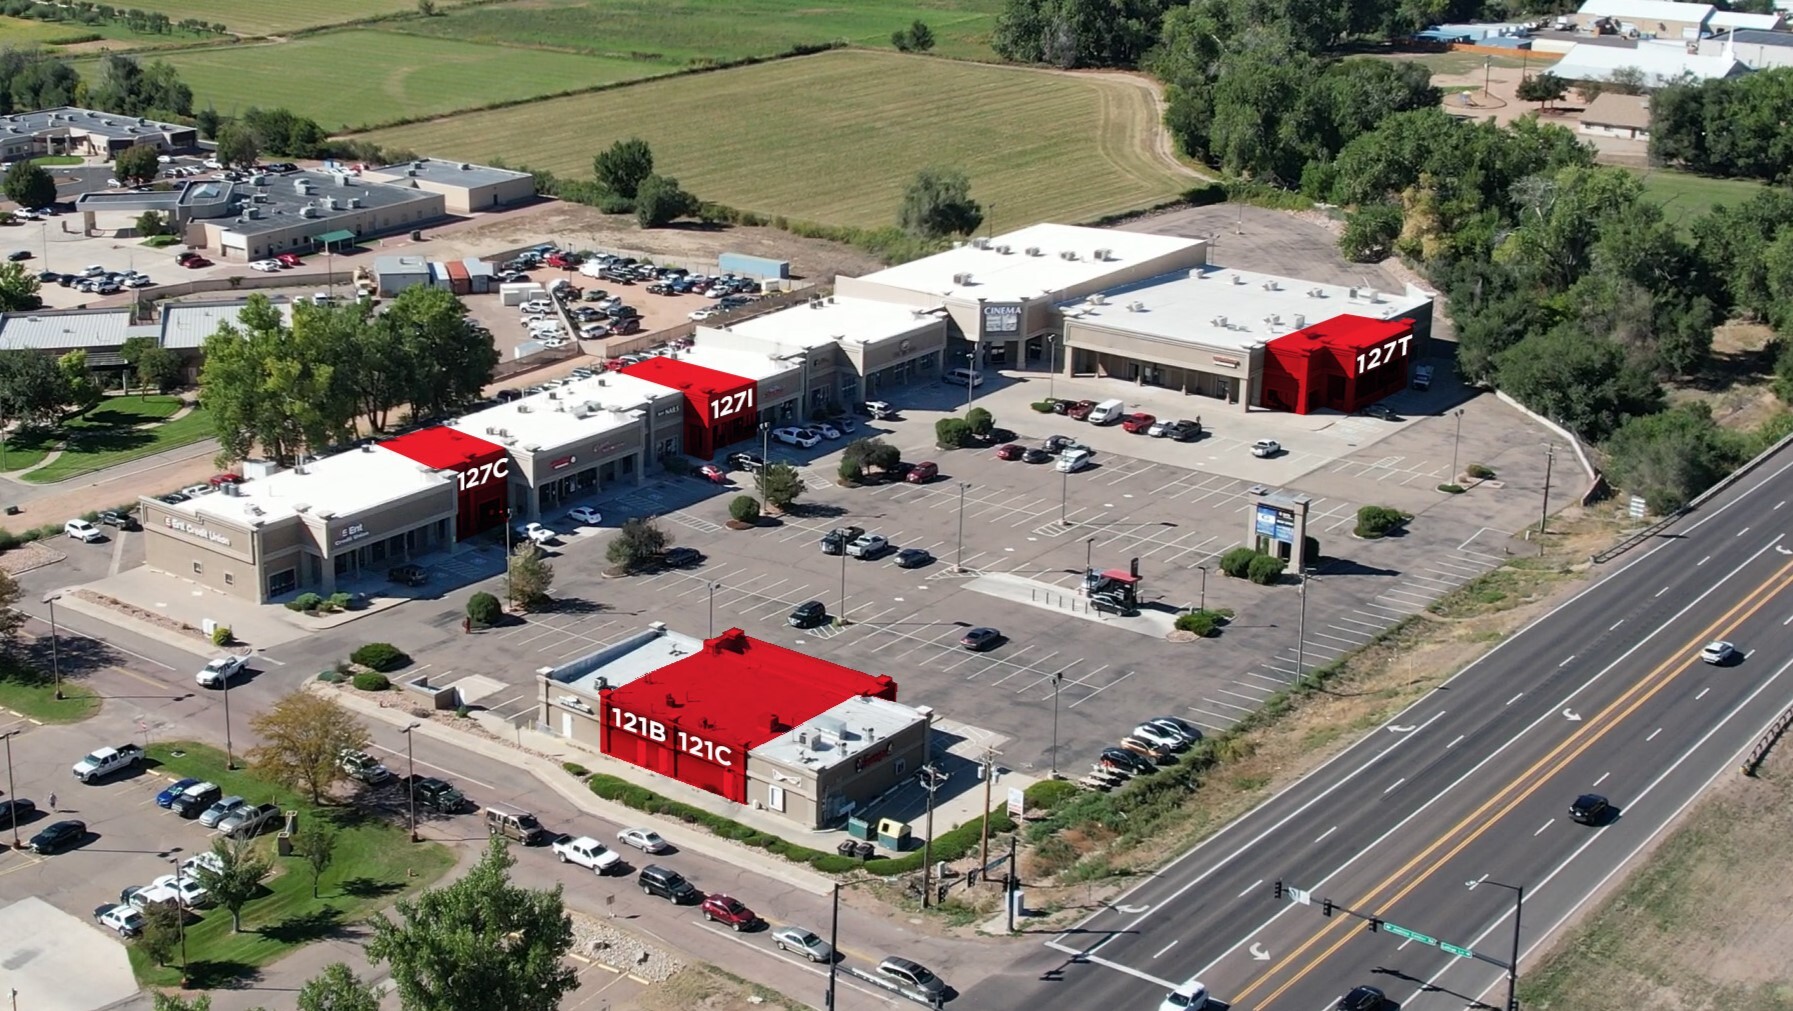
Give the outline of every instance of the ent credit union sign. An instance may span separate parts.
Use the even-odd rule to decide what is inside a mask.
[[[612,727],[660,744],[672,744],[681,754],[688,754],[725,768],[733,767],[733,749],[713,742],[675,727],[670,727],[661,721],[627,712],[613,706],[607,706]]]
[[[173,516],[166,516],[165,525],[169,528],[199,538],[208,540],[228,547],[232,544],[228,534],[213,531],[203,525],[195,524]]]

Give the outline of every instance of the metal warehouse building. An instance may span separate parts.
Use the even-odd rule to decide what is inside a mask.
[[[531,173],[461,162],[424,158],[408,162],[366,170],[363,174],[364,178],[441,195],[447,212],[459,214],[495,209],[533,199],[535,195],[535,181]]]
[[[740,804],[771,812],[811,829],[835,824],[896,786],[927,761],[928,711],[898,704],[896,683],[888,676],[866,674],[730,630],[705,641],[655,625],[565,666],[539,671],[541,724],[570,741]]]

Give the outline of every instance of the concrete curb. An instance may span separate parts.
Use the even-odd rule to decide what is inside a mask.
[[[734,865],[748,867],[755,872],[819,896],[831,893],[835,882],[824,875],[708,834],[703,829],[680,822],[662,824],[656,817],[599,797],[561,768],[540,757],[482,737],[449,729],[431,720],[421,720],[418,732],[452,746],[471,751],[493,760],[520,766],[579,810],[626,825],[643,825],[679,841],[676,845]],[[407,710],[380,706],[348,692],[330,692],[345,707],[399,728],[413,722]],[[310,681],[306,687],[319,692],[327,690],[323,682]]]
[[[65,608],[117,627],[123,628],[191,654],[209,659],[216,653],[223,651],[199,638],[175,632],[109,607],[86,600],[72,593],[66,593],[57,599]]]

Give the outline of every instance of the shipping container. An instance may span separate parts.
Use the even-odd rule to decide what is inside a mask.
[[[470,280],[471,294],[486,294],[491,292],[495,283],[495,269],[491,262],[475,258],[470,258],[462,261]]]
[[[505,306],[516,306],[535,298],[546,298],[546,293],[540,284],[519,282],[500,285],[501,304]]]
[[[471,281],[465,266],[458,261],[449,261],[446,266],[450,289],[452,293],[458,296],[465,296],[471,294]]]
[[[719,257],[718,266],[720,271],[761,279],[773,278],[784,279],[790,276],[790,261],[779,260],[747,254],[733,253],[724,253]]]
[[[432,261],[428,265],[430,277],[430,283],[433,287],[444,290],[451,290],[450,281],[446,265],[440,262]]]

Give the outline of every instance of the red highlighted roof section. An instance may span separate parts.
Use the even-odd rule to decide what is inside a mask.
[[[741,755],[851,698],[868,695],[895,702],[898,685],[888,675],[871,675],[750,637],[737,627],[705,642],[704,649],[606,693],[607,704],[637,715],[673,725],[712,741],[732,747]]]
[[[622,372],[683,392],[694,405],[706,409],[713,398],[757,385],[753,380],[666,356],[651,356],[643,361],[623,367]]]
[[[1280,351],[1295,347],[1310,347],[1320,345],[1336,351],[1355,353],[1388,341],[1412,329],[1414,320],[1403,318],[1385,320],[1350,314],[1341,314],[1327,320],[1275,338],[1269,342],[1269,346]]]
[[[378,443],[383,447],[431,468],[439,470],[463,470],[473,463],[482,463],[505,452],[502,446],[445,426],[431,426]]]

